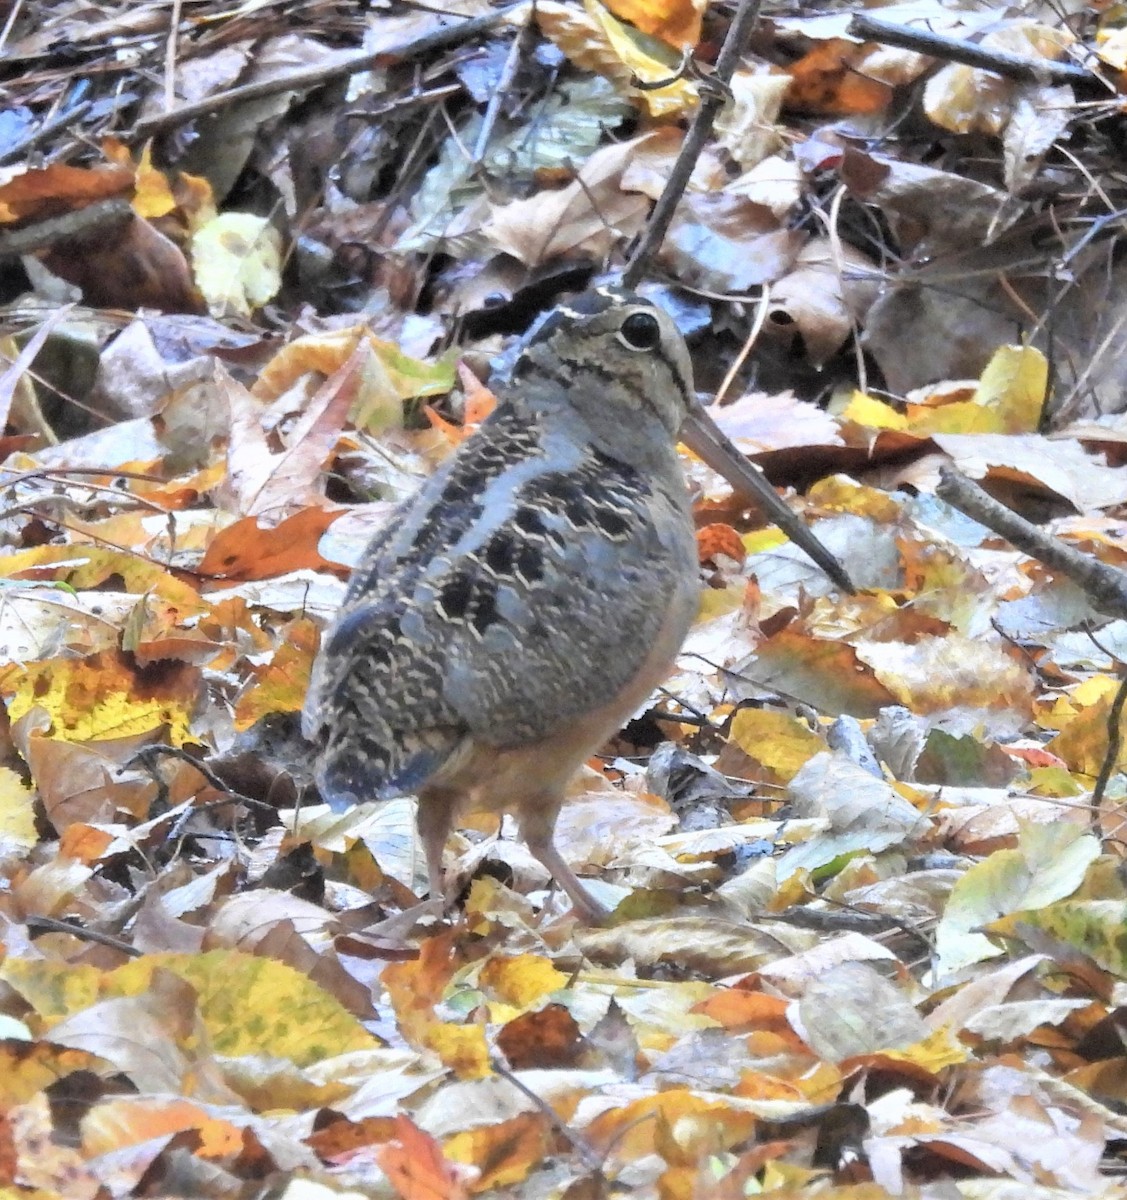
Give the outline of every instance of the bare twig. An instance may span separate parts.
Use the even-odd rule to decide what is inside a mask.
[[[164,107],[166,111],[171,111],[175,108],[176,92],[175,86],[176,78],[177,44],[181,13],[182,0],[172,0],[169,18],[169,29],[166,47],[164,89]]]
[[[22,160],[28,152],[40,143],[50,138],[53,134],[74,124],[92,108],[93,100],[87,100],[74,105],[44,123],[0,154],[0,165]]]
[[[1098,823],[1103,797],[1112,774],[1119,761],[1122,739],[1121,724],[1124,707],[1127,702],[1127,666],[1120,664],[1120,684],[1109,710],[1106,724],[1107,740],[1107,747],[1093,791],[1092,800],[1091,820],[1094,825]]]
[[[994,49],[989,49],[968,40],[940,34],[883,20],[868,13],[856,13],[852,18],[848,31],[852,35],[866,40],[908,49],[933,57],[987,70],[1017,82],[1060,85],[1070,84],[1080,90],[1108,95],[1114,91],[1111,85],[1089,70],[1073,63],[1061,62]]]
[[[526,1085],[512,1072],[494,1058],[490,1063],[493,1071],[527,1098],[540,1110],[557,1132],[576,1150],[587,1169],[601,1176],[603,1172],[601,1158],[590,1145],[579,1134],[572,1130],[549,1103]]]
[[[711,80],[713,86],[702,88],[701,102],[664,189],[656,204],[641,238],[622,274],[621,284],[627,288],[635,287],[646,270],[650,259],[664,237],[725,99],[730,82],[752,29],[758,19],[761,0],[741,0],[720,52]]]
[[[155,760],[161,757],[173,757],[185,762],[198,772],[212,787],[224,794],[222,799],[195,806],[192,814],[231,804],[240,803],[276,815],[277,809],[265,801],[236,792],[228,786],[218,774],[205,763],[197,759],[181,748],[163,744],[154,744],[140,748],[125,764],[125,769],[138,763],[154,774]]]
[[[472,153],[472,162],[475,168],[480,165],[485,156],[492,133],[501,112],[502,107],[512,87],[522,60],[528,51],[533,26],[531,20],[524,23],[518,31],[505,62],[501,77],[488,103],[476,143]]]
[[[770,305],[770,284],[764,284],[756,310],[756,314],[748,334],[740,350],[721,383],[711,403],[717,406],[721,404],[733,382],[740,372],[758,340],[766,321]]]
[[[26,918],[26,925],[29,931],[54,932],[66,933],[82,940],[93,942],[115,949],[131,957],[140,957],[144,953],[136,947],[116,937],[87,928],[72,920],[60,919],[42,915],[36,915]]]
[[[403,61],[456,45],[493,27],[518,5],[509,6],[441,29],[396,46],[354,54],[326,64],[302,68],[271,78],[242,85],[138,122],[126,136],[129,141],[143,140],[197,118],[237,104],[290,91],[302,91],[388,63]]]
[[[1106,615],[1118,618],[1127,618],[1127,574],[1072,547],[1027,521],[993,498],[967,477],[950,468],[943,468],[936,495],[1011,542],[1017,548],[1053,569],[1061,572],[1082,588],[1095,608]]]
[[[128,201],[120,196],[92,203],[82,208],[42,219],[22,228],[0,233],[0,257],[15,257],[51,247],[61,241],[73,239],[96,239],[104,243],[118,236],[123,228],[136,217]]]

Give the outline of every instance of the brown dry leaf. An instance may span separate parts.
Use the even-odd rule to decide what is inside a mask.
[[[791,81],[786,94],[786,103],[789,108],[817,114],[863,114],[883,111],[890,103],[894,91],[887,84],[866,77],[863,71],[867,48],[854,42],[834,39],[818,43],[788,69]]]
[[[582,165],[576,181],[555,192],[545,192],[494,209],[484,229],[485,236],[498,249],[533,267],[580,250],[586,255],[601,257],[621,238],[636,234],[650,205],[644,197],[622,191],[621,179],[637,148],[645,142],[645,136],[600,149]]]
[[[518,1071],[533,1068],[559,1068],[576,1066],[583,1054],[584,1047],[579,1026],[563,1004],[549,1004],[540,1010],[523,1014],[508,1022],[497,1034],[496,1045],[505,1056],[511,1068]]]
[[[46,1094],[39,1094],[26,1103],[15,1107],[6,1115],[3,1123],[5,1148],[0,1151],[0,1161],[7,1160],[15,1169],[11,1172],[13,1187],[4,1186],[5,1200],[27,1197],[31,1200],[95,1200],[105,1194],[101,1180],[78,1149],[71,1145],[62,1145],[57,1137],[55,1117]]]
[[[752,660],[740,670],[749,679],[786,697],[808,703],[826,715],[876,716],[881,708],[896,702],[895,694],[879,677],[875,670],[861,658],[856,648],[840,641],[821,640],[795,630],[785,629],[759,644]]]
[[[940,68],[928,82],[924,90],[923,107],[928,117],[942,128],[959,133],[979,132],[998,135],[1002,132],[1011,116],[1015,93],[1020,94],[1021,86],[991,71],[952,62]],[[981,43],[984,48],[1049,60],[1058,60],[1065,56],[1074,39],[1064,26],[1054,27],[1027,19],[1011,19],[982,37]]]
[[[1024,207],[1003,191],[981,182],[926,166],[871,154],[852,148],[845,149],[840,176],[852,194],[859,200],[877,205],[893,223],[900,244],[915,247],[918,254],[924,245],[930,253],[956,251],[996,239],[1022,216]],[[1010,340],[1005,334],[997,342]]]
[[[788,795],[798,816],[825,819],[829,829],[787,851],[777,865],[778,878],[783,881],[800,872],[813,870],[843,855],[861,850],[875,852],[921,839],[930,831],[930,822],[891,786],[842,754],[825,752],[809,760],[789,783]]]
[[[736,70],[730,84],[732,97],[716,119],[717,140],[746,173],[783,146],[783,138],[776,124],[791,81],[787,74]],[[740,192],[739,181],[733,181],[725,190]],[[759,197],[751,197],[762,202]]]
[[[927,1037],[928,1029],[905,992],[865,963],[851,962],[836,966],[810,982],[792,1015],[797,1031],[821,1058],[834,1062],[875,1051],[904,1048]]]
[[[816,366],[821,366],[839,350],[849,336],[859,330],[869,307],[875,299],[881,286],[881,274],[871,259],[850,247],[826,238],[812,240],[799,251],[792,270],[772,284],[766,330],[771,330],[776,336],[790,338],[797,334],[801,336],[806,356]]]
[[[1049,150],[1065,132],[1075,115],[1075,97],[1071,87],[1032,86],[1021,89],[1015,100],[1004,138],[1004,167],[1006,184],[1012,192],[1019,192],[1033,182]]]
[[[143,307],[170,313],[203,313],[204,306],[185,257],[179,246],[145,219],[130,212],[124,218],[108,220],[91,235],[59,239],[39,256],[49,271],[81,290],[84,302],[89,306],[132,310]]]
[[[367,345],[361,340],[347,359],[323,384],[310,399],[289,434],[284,451],[273,454],[262,426],[262,411],[257,401],[222,369],[217,370],[217,380],[228,401],[231,413],[228,437],[228,486],[234,501],[234,511],[250,516],[291,509],[294,505],[317,497],[316,486],[322,466],[332,451],[357,394],[368,353]]]
[[[137,819],[144,819],[157,792],[156,781],[142,771],[122,771],[122,764],[139,749],[153,740],[152,731],[125,739],[79,744],[43,735],[42,729],[28,729],[25,721],[19,747],[35,781],[39,799],[49,820],[57,832],[64,833],[72,824],[112,820],[118,812],[127,812]],[[44,729],[48,719],[45,713],[39,712]]]
[[[773,394],[752,392],[721,406],[713,406],[709,411],[725,433],[750,455],[765,450],[775,450],[793,446],[805,447],[842,445],[839,423],[818,405],[798,400],[792,392]]]
[[[806,238],[799,231],[782,227],[770,209],[738,195],[691,193],[681,202],[660,255],[678,277],[720,293],[743,292],[779,278],[791,267]]]
[[[593,929],[576,931],[576,942],[592,960],[604,963],[620,963],[632,959],[639,966],[653,967],[663,963],[679,963],[681,968],[709,979],[756,969],[778,951],[768,937],[753,929],[717,918],[694,916],[674,916],[666,918],[648,918],[629,922],[615,928],[604,930]]]
[[[934,435],[934,442],[952,458],[959,469],[974,478],[981,478],[988,472],[999,480],[1017,481],[1026,488],[1053,492],[1071,503],[1080,512],[1112,507],[1127,502],[1127,472],[1106,465],[1086,452],[1078,442],[1061,439],[1050,441],[1036,435],[961,435],[944,433]]]

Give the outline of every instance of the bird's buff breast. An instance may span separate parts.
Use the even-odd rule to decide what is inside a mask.
[[[567,721],[554,735],[527,746],[506,746],[467,737],[431,784],[465,793],[469,799],[466,809],[495,812],[510,809],[533,793],[561,793],[580,766],[634,715],[661,682],[667,678],[699,607],[699,585],[694,573],[683,578],[673,592],[659,633],[629,685],[607,704]]]

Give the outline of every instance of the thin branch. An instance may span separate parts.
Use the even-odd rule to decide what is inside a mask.
[[[641,238],[622,273],[621,284],[627,288],[635,287],[647,269],[650,260],[663,239],[711,132],[715,120],[728,94],[728,87],[752,30],[758,19],[762,0],[741,0],[725,39],[708,86],[703,87],[700,104],[666,184],[656,204]]]
[[[288,91],[304,91],[384,64],[403,61],[453,46],[490,29],[520,5],[515,4],[437,30],[399,45],[350,55],[325,64],[305,67],[270,78],[242,85],[183,106],[171,112],[162,113],[139,121],[124,137],[130,141],[143,140],[224,108]]]
[[[495,126],[505,102],[516,79],[521,63],[529,50],[533,26],[530,18],[521,26],[511,46],[495,91],[491,95],[472,154],[472,163],[475,168],[480,166],[485,156]]]
[[[911,50],[933,57],[991,71],[1005,78],[1024,83],[1063,85],[1073,85],[1079,90],[1109,95],[1114,91],[1111,85],[1089,70],[1073,63],[1061,62],[994,49],[989,49],[971,41],[883,20],[868,13],[853,14],[848,31],[852,35],[866,40]]]
[[[90,100],[76,104],[42,124],[23,138],[0,153],[0,166],[23,160],[29,151],[59,131],[77,123],[93,106],[94,102]]]
[[[950,468],[943,468],[936,494],[942,499],[1007,540],[1023,552],[1072,579],[1085,593],[1095,608],[1105,615],[1117,618],[1127,618],[1127,574],[1072,547],[1027,521],[993,498],[967,477]]]
[[[1127,667],[1120,665],[1121,681],[1108,713],[1106,729],[1107,733],[1107,749],[1093,790],[1091,818],[1093,825],[1098,823],[1103,796],[1111,776],[1119,760],[1122,740],[1121,727],[1122,716],[1127,699]]]
[[[68,934],[82,940],[93,942],[115,949],[131,957],[142,957],[143,951],[119,938],[84,927],[74,920],[60,919],[42,915],[35,915],[27,918],[25,923],[30,932],[58,932]]]

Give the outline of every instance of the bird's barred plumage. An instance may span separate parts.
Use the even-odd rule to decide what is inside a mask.
[[[698,584],[694,527],[675,442],[694,402],[689,354],[670,316],[632,294],[601,288],[555,310],[528,336],[493,414],[392,517],[365,551],[316,662],[304,716],[305,734],[321,746],[317,778],[324,799],[336,809],[367,800],[417,792],[432,889],[441,888],[441,850],[450,825],[466,799],[517,812],[526,840],[580,907],[593,914],[599,909],[554,848],[552,830],[568,777],[631,714],[667,672],[696,611]]]

